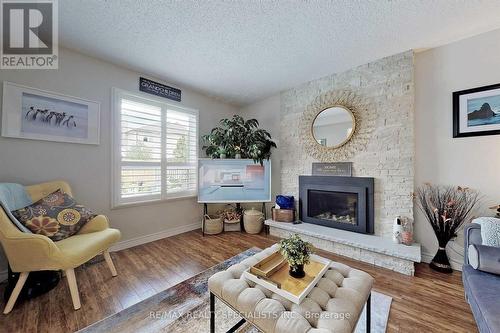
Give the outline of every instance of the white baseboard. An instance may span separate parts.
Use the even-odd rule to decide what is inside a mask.
[[[148,235],[146,235],[119,242],[109,249],[113,252],[118,251],[133,247],[151,242],[183,233],[198,229],[200,228],[200,223],[198,220],[197,222],[189,224],[162,231]]]
[[[453,270],[462,271],[462,267],[463,263],[462,261],[457,260],[454,258],[449,257],[450,264]],[[424,253],[422,252],[421,256],[422,262],[429,263],[431,262],[435,254]]]
[[[114,252],[151,242],[176,235],[198,229],[200,228],[200,223],[198,220],[197,222],[190,224],[177,227],[148,235],[146,235],[131,239],[119,242],[109,249]],[[0,282],[5,281],[8,277],[8,270],[3,270],[5,271],[0,271]]]

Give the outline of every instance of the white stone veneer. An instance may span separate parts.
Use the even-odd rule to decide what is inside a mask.
[[[364,150],[356,152],[349,160],[353,162],[353,176],[375,177],[375,235],[391,238],[393,220],[398,215],[413,218],[413,209],[412,196],[414,180],[414,76],[413,51],[403,53],[381,59],[344,72],[318,79],[281,93],[280,128],[281,182],[281,194],[293,195],[298,199],[298,176],[311,174],[312,162],[316,161],[305,152],[300,137],[300,120],[306,106],[318,96],[332,90],[344,89],[352,91],[368,103],[367,112],[372,112],[376,114],[372,138]]]

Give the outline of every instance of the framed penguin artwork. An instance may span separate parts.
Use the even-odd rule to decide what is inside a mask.
[[[100,103],[76,97],[68,96],[4,81],[3,86],[2,115],[2,136],[25,139],[43,140],[85,144],[99,144],[100,116]]]

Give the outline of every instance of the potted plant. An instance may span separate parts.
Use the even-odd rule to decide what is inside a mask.
[[[225,208],[217,212],[219,213],[222,218],[224,223],[224,231],[241,231],[241,212],[230,204],[227,204]]]
[[[235,148],[235,159],[241,159],[241,148],[238,146],[233,147]]]
[[[415,196],[419,207],[425,215],[433,229],[439,244],[438,251],[430,263],[430,267],[435,270],[446,273],[451,273],[452,269],[445,249],[449,241],[457,236],[457,230],[464,224],[473,208],[479,203],[479,196],[478,192],[465,188],[459,187],[431,185],[427,183],[417,189]]]
[[[218,148],[219,158],[223,159],[227,157],[226,152],[226,148],[225,148],[221,146],[221,147]]]
[[[228,207],[224,209],[221,213],[222,216],[224,216],[224,222],[229,223],[239,223],[241,218],[241,214],[234,208],[230,205],[228,205]]]
[[[231,118],[220,119],[219,126],[212,129],[210,133],[202,136],[204,146],[201,148],[205,150],[207,156],[214,158],[223,158],[222,155],[231,158],[250,158],[257,162],[262,163],[264,159],[269,159],[271,155],[271,149],[277,147],[275,143],[271,140],[271,136],[266,130],[258,128],[260,123],[255,119],[244,120],[240,115],[235,115]],[[225,148],[223,154],[220,149],[221,147]]]
[[[287,261],[290,267],[289,274],[293,277],[298,278],[302,278],[305,276],[304,265],[309,263],[310,256],[313,252],[313,248],[311,244],[302,240],[299,235],[295,234],[286,239],[281,240],[279,244],[279,251]]]

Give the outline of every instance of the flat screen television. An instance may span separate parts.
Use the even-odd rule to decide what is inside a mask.
[[[232,203],[255,202],[267,202],[271,201],[271,165],[270,161],[264,161],[263,165],[250,159],[199,159],[198,166],[198,203]]]

